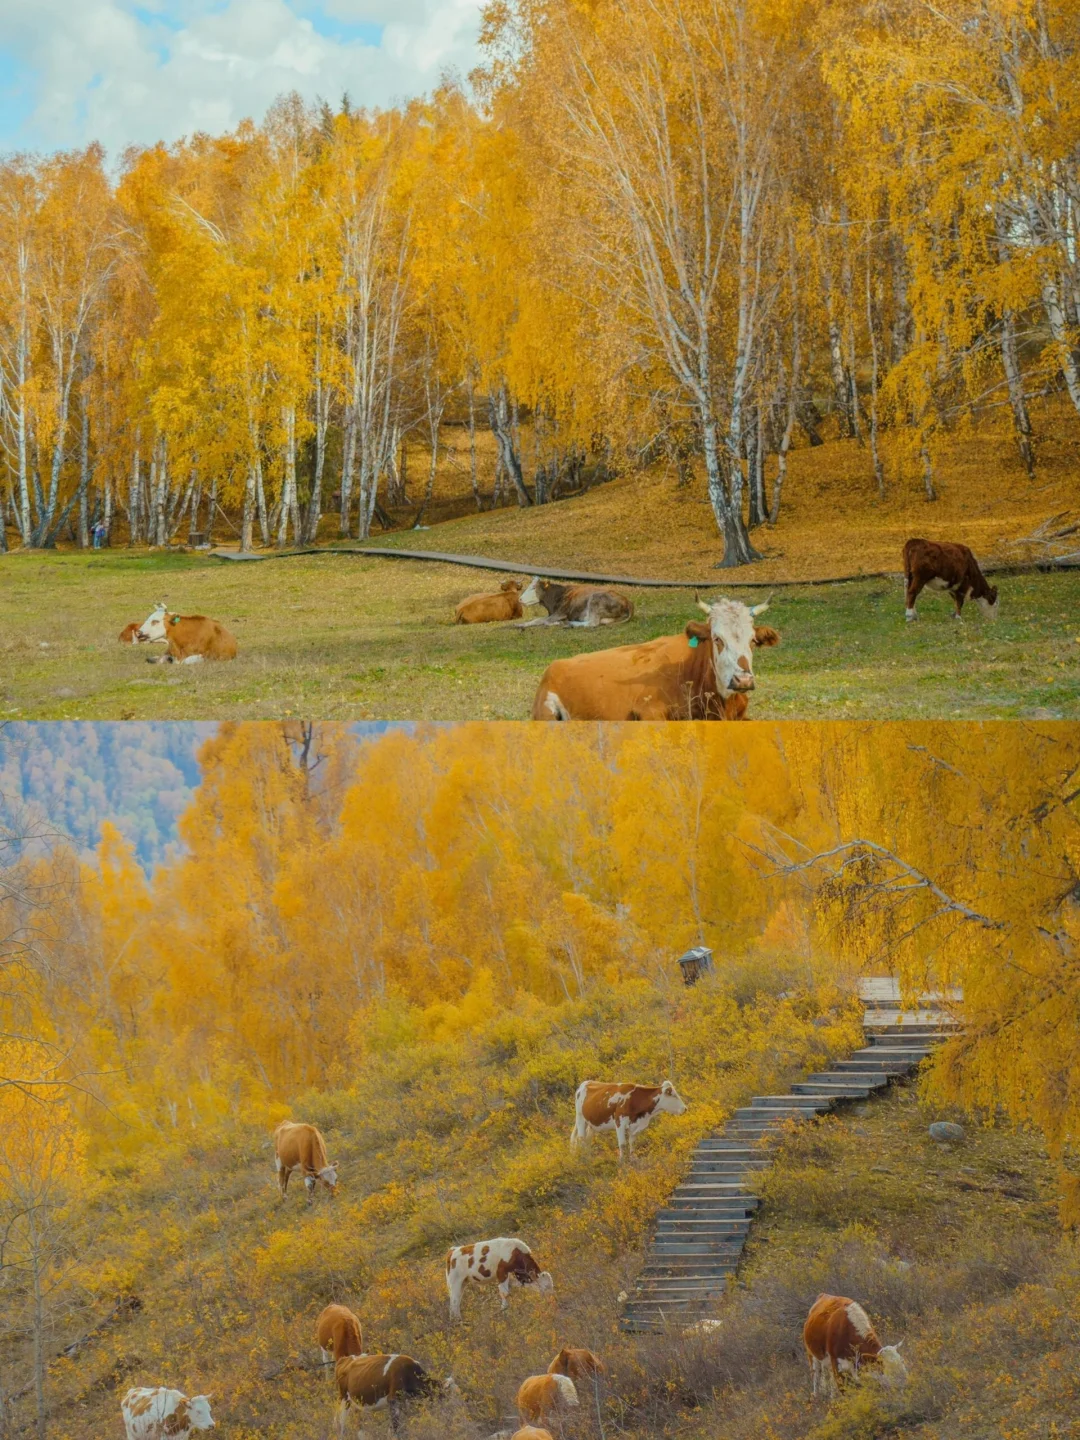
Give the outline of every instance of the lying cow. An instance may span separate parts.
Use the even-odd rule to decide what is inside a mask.
[[[587,1081],[578,1086],[575,1097],[576,1115],[570,1135],[571,1148],[603,1131],[615,1130],[620,1160],[631,1155],[634,1137],[644,1131],[656,1113],[684,1114],[686,1106],[670,1081],[654,1086]]]
[[[812,1372],[813,1395],[818,1395],[819,1383],[825,1387],[825,1374],[829,1374],[834,1391],[839,1392],[842,1374],[857,1377],[864,1366],[878,1368],[888,1383],[907,1380],[907,1371],[898,1346],[882,1346],[864,1309],[856,1302],[845,1297],[823,1294],[818,1296],[810,1310],[803,1331],[804,1343]]]
[[[148,1388],[136,1387],[128,1390],[121,1403],[126,1440],[183,1440],[194,1432],[214,1428],[215,1423],[211,1415],[208,1396],[200,1395],[189,1399],[178,1390],[161,1387]]]
[[[564,1411],[578,1406],[579,1402],[575,1386],[570,1378],[561,1374],[548,1373],[527,1378],[520,1386],[516,1401],[520,1418],[523,1424],[546,1420]]]
[[[201,615],[184,616],[168,611],[165,602],[160,602],[137,630],[136,640],[140,642],[153,641],[166,641],[169,651],[165,657],[148,659],[148,663],[198,663],[204,660],[224,660],[236,658],[238,646],[235,638],[220,622]]]
[[[446,1278],[452,1319],[460,1319],[462,1294],[467,1281],[497,1284],[502,1310],[508,1309],[509,1292],[515,1287],[535,1284],[541,1293],[551,1293],[554,1287],[550,1273],[541,1271],[528,1246],[518,1239],[501,1238],[452,1248],[446,1258]]]
[[[521,628],[540,625],[567,625],[589,628],[628,621],[634,616],[633,602],[618,591],[581,584],[567,584],[535,577],[521,596],[522,606],[539,605],[547,612],[545,616],[528,621]]]
[[[523,614],[521,599],[522,580],[510,579],[502,582],[499,592],[472,595],[460,602],[455,609],[455,623],[465,624],[484,623],[519,619]]]
[[[411,1357],[405,1354],[379,1354],[341,1357],[335,1365],[335,1377],[339,1398],[337,1425],[339,1435],[344,1435],[348,1413],[351,1408],[388,1411],[392,1429],[396,1433],[406,1405],[410,1400],[428,1398],[457,1393],[457,1386],[451,1376],[441,1383],[432,1377]]]
[[[914,537],[906,542],[903,553],[906,584],[906,601],[905,618],[909,621],[917,620],[916,599],[924,588],[948,592],[953,599],[956,619],[960,619],[965,599],[973,598],[983,615],[990,619],[997,619],[998,588],[988,584],[971,550],[965,545],[948,542],[934,542]]]
[[[563,1347],[550,1363],[547,1369],[548,1375],[564,1375],[575,1381],[591,1380],[605,1374],[605,1368],[601,1360],[586,1348]]]
[[[307,1196],[307,1203],[311,1205],[316,1184],[320,1182],[334,1195],[338,1179],[336,1168],[328,1163],[325,1143],[318,1129],[311,1124],[283,1121],[273,1132],[275,1163],[281,1198],[285,1200],[290,1174],[297,1169],[301,1171]]]
[[[698,601],[709,620],[689,623],[681,635],[556,660],[545,670],[533,703],[533,720],[742,720],[748,706],[747,695],[755,686],[752,664],[753,649],[780,643],[777,631],[755,624],[769,602],[752,607],[724,598],[712,604]]]
[[[326,1306],[317,1318],[316,1327],[316,1341],[320,1348],[324,1365],[329,1365],[344,1357],[358,1356],[363,1353],[362,1334],[360,1322],[353,1312],[346,1306],[332,1303]]]

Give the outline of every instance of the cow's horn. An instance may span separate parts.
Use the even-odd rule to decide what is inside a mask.
[[[771,595],[766,601],[758,605],[750,607],[750,613],[752,617],[756,618],[768,610],[771,602]]]
[[[707,615],[711,614],[711,606],[707,603],[698,599],[697,603],[700,609]]]

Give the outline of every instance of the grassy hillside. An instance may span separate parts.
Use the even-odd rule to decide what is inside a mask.
[[[119,1397],[129,1384],[164,1382],[211,1393],[221,1435],[320,1440],[332,1431],[331,1382],[317,1367],[311,1322],[325,1301],[344,1298],[360,1315],[370,1350],[408,1350],[438,1374],[454,1373],[462,1399],[411,1415],[405,1440],[480,1440],[510,1418],[517,1385],[566,1343],[586,1344],[606,1358],[610,1380],[599,1400],[576,1416],[567,1436],[769,1437],[815,1440],[886,1434],[927,1437],[1070,1436],[1080,1394],[1076,1271],[1055,1224],[1046,1158],[1029,1138],[976,1129],[962,1148],[943,1152],[925,1137],[928,1119],[910,1089],[792,1138],[771,1176],[749,1260],[710,1337],[625,1338],[616,1327],[616,1298],[638,1269],[650,1219],[699,1138],[741,1102],[856,1042],[852,1008],[828,989],[768,995],[753,972],[738,973],[678,995],[635,982],[562,1007],[523,1001],[511,1012],[478,1018],[474,1000],[416,1011],[390,1004],[369,1024],[324,1090],[297,1098],[292,1110],[321,1124],[343,1175],[338,1196],[307,1209],[299,1192],[277,1204],[267,1132],[276,1114],[181,1117],[158,1149],[121,1159],[114,1140],[102,1145],[84,1210],[74,1219],[81,1254],[56,1348],[87,1332],[121,1294],[138,1295],[142,1309],[105,1329],[50,1372],[51,1440],[93,1440],[119,1432]],[[868,1386],[833,1408],[811,1400],[798,1335],[807,1304],[825,1287],[862,1298],[890,1341],[904,1335],[914,1380],[902,1395]],[[690,1104],[686,1116],[654,1125],[633,1168],[619,1173],[611,1142],[578,1159],[567,1148],[574,1085],[584,1074],[673,1074]],[[450,1242],[517,1232],[555,1275],[554,1298],[518,1292],[504,1316],[490,1292],[467,1293],[462,1325],[449,1325],[441,1261]],[[26,1353],[10,1335],[1,1351],[9,1392],[25,1373]],[[364,1425],[370,1435],[389,1434],[383,1416]],[[774,974],[769,989],[795,985],[794,974]]]
[[[919,466],[910,469],[885,447],[886,483],[884,497],[876,493],[869,450],[853,440],[831,440],[813,449],[805,442],[791,452],[778,525],[755,530],[753,539],[763,561],[723,573],[724,584],[746,580],[794,580],[901,570],[902,543],[912,535],[964,540],[984,559],[1006,560],[1033,553],[1014,544],[1052,515],[1080,510],[1080,444],[1071,410],[1056,400],[1040,402],[1033,414],[1039,436],[1037,477],[1032,481],[1024,473],[1003,417],[985,418],[976,428],[946,438],[937,459],[937,500],[928,503]],[[700,469],[684,486],[662,467],[625,476],[560,503],[521,512],[515,507],[469,514],[465,468],[460,453],[452,453],[440,477],[441,494],[457,502],[440,512],[455,517],[426,531],[397,532],[376,541],[387,545],[487,555],[516,561],[674,579],[706,577],[723,555]],[[770,459],[766,482],[770,495],[776,460]]]

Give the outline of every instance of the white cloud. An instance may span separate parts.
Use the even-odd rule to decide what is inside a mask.
[[[385,105],[429,90],[447,67],[466,73],[477,60],[474,43],[479,21],[479,0],[199,0],[171,0],[171,4],[121,0],[0,0],[0,46],[32,95],[31,112],[7,123],[0,105],[0,149],[68,147],[99,139],[114,157],[127,145],[174,140],[197,129],[220,133],[248,116],[259,118],[278,94],[295,89],[309,101],[321,96],[336,102],[346,90],[357,106]],[[383,26],[380,44],[366,43],[348,33],[352,25]]]

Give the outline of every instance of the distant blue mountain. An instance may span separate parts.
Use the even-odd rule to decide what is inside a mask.
[[[197,750],[218,729],[215,722],[12,722],[0,728],[0,824],[17,809],[34,815],[51,831],[64,835],[86,856],[99,844],[102,821],[111,821],[132,844],[142,866],[149,872],[162,862],[177,839],[177,824],[200,781]],[[359,735],[374,737],[396,726],[391,722],[358,722],[352,727]]]

